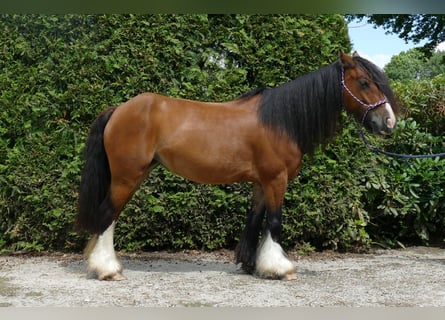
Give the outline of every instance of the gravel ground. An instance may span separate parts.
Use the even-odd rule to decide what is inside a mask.
[[[126,279],[119,282],[105,282],[87,278],[84,260],[81,255],[63,254],[0,256],[0,306],[8,307],[25,306],[159,306],[163,307],[184,306],[200,307],[227,306],[249,306],[253,307],[274,306],[445,306],[445,250],[437,248],[413,247],[401,250],[379,250],[370,254],[341,254],[330,252],[317,253],[306,256],[289,255],[297,262],[297,279],[292,281],[263,280],[243,273],[238,265],[233,263],[233,253],[229,251],[219,251],[208,253],[190,251],[177,253],[162,252],[121,255]]]

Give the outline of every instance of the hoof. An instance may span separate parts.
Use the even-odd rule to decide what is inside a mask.
[[[90,262],[89,260],[90,264],[87,269],[88,269],[87,277],[89,278],[101,280],[112,281],[120,281],[125,279],[123,275],[122,274],[122,266],[118,260],[116,260],[112,262],[114,263],[109,263],[106,268],[102,267],[101,268],[97,267],[93,267],[91,261]]]
[[[291,280],[296,280],[297,278],[297,277],[295,272],[290,273],[286,274],[282,277],[282,280],[293,281]]]
[[[271,271],[267,272],[263,271],[259,272],[259,270],[255,271],[254,275],[258,277],[263,279],[276,280],[283,280],[287,281],[296,280],[297,278],[295,268],[293,268],[284,273],[279,272],[275,271]]]
[[[98,276],[97,278],[98,280],[113,281],[121,281],[125,279],[125,277],[120,273],[112,273],[114,274],[110,274],[103,276]]]
[[[103,281],[120,281],[125,279],[125,278],[122,274],[122,270],[103,272],[99,272],[98,270],[93,270],[89,269],[87,273],[87,278],[90,279],[95,279]]]

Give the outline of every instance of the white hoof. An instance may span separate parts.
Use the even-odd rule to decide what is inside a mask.
[[[269,231],[267,231],[257,251],[256,267],[255,272],[256,275],[262,278],[273,279],[283,279],[292,280],[296,278],[296,266],[287,257],[280,245],[272,239]]]

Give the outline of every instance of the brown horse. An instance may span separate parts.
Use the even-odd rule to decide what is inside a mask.
[[[287,258],[280,245],[283,199],[288,182],[298,174],[304,153],[313,153],[317,146],[326,143],[334,134],[342,106],[362,122],[367,129],[378,134],[390,134],[395,126],[396,120],[393,110],[395,106],[394,97],[387,80],[380,69],[368,61],[355,55],[351,57],[341,53],[338,61],[321,69],[274,88],[254,90],[235,100],[221,103],[209,103],[167,97],[151,93],[141,94],[121,105],[104,111],[93,124],[86,144],[85,161],[80,187],[78,211],[78,226],[94,234],[86,249],[88,260],[88,271],[100,279],[115,280],[122,279],[122,267],[114,251],[113,236],[116,221],[121,211],[144,180],[156,166],[162,165],[178,175],[199,183],[216,184],[225,184],[237,182],[253,182],[253,207],[247,218],[246,225],[236,250],[236,258],[245,271],[265,278],[288,279],[295,277],[295,265]],[[258,240],[265,220],[261,244]]]

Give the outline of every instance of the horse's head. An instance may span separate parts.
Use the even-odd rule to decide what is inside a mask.
[[[393,92],[390,87],[387,79],[382,70],[370,62],[358,56],[355,52],[352,57],[340,52],[340,57],[343,97],[344,106],[347,111],[353,114],[362,125],[372,133],[386,135],[391,133],[396,125],[395,109],[397,110]]]

